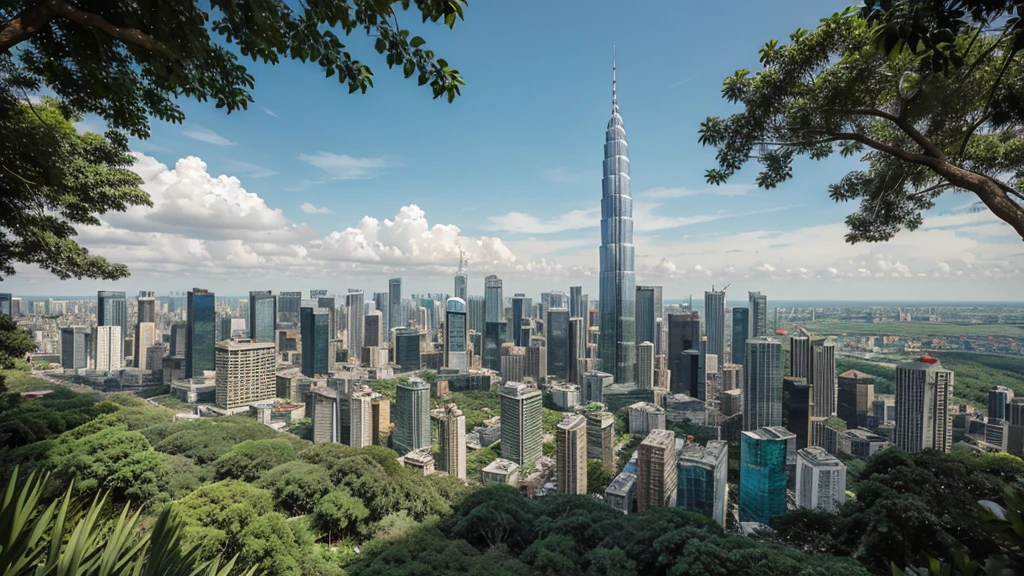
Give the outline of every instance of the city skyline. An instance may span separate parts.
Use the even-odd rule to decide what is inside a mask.
[[[1011,230],[986,211],[976,212],[967,197],[946,195],[926,215],[922,228],[881,244],[846,245],[844,218],[857,206],[832,202],[823,190],[857,164],[855,159],[836,159],[802,167],[798,176],[773,191],[756,190],[752,173],[741,173],[734,184],[714,188],[703,183],[703,171],[713,165],[713,151],[696,144],[696,128],[705,115],[729,111],[719,94],[721,82],[740,61],[756,68],[756,51],[766,40],[791,33],[795,13],[809,26],[846,3],[790,0],[785,9],[754,5],[742,19],[723,21],[712,6],[666,6],[710,22],[706,29],[684,39],[686,58],[667,60],[679,50],[651,50],[639,31],[620,24],[642,18],[642,11],[623,13],[610,3],[597,3],[587,13],[591,29],[568,34],[547,22],[534,25],[540,41],[513,55],[484,55],[473,49],[485,32],[493,43],[514,35],[511,7],[473,5],[473,25],[429,39],[467,78],[465,96],[450,106],[422,98],[421,89],[399,81],[394,71],[382,72],[371,96],[353,97],[294,62],[253,67],[262,80],[249,111],[228,116],[208,105],[183,101],[187,119],[182,126],[155,122],[152,140],[131,142],[154,206],[104,215],[101,226],[80,228],[79,240],[92,251],[129,266],[134,276],[122,282],[62,281],[38,268],[19,266],[0,286],[16,294],[80,295],[111,288],[131,293],[180,281],[180,290],[198,284],[227,295],[236,284],[277,291],[324,286],[379,288],[392,276],[406,276],[408,292],[447,291],[465,250],[470,294],[480,294],[484,276],[498,274],[512,290],[535,294],[557,286],[580,285],[593,296],[597,295],[600,168],[594,147],[607,116],[607,49],[618,45],[619,87],[631,127],[637,283],[665,286],[666,298],[678,298],[732,282],[737,290],[762,290],[775,300],[829,298],[878,300],[912,298],[922,293],[939,300],[1011,300],[1017,297],[1024,257]],[[565,55],[548,63],[543,97],[532,89],[530,62],[553,50]],[[707,53],[698,51],[727,25],[736,40]],[[306,115],[291,104],[295,90],[309,96],[319,113]],[[424,169],[446,165],[459,177],[422,178]],[[402,141],[396,142],[392,130],[372,130],[384,122],[401,122]],[[431,146],[440,130],[452,135],[450,146]],[[97,118],[87,117],[80,129],[104,130]],[[545,7],[555,18],[572,7]],[[343,134],[323,127],[343,124],[352,128]]]

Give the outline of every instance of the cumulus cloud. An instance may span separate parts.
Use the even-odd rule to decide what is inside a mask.
[[[183,135],[192,139],[220,146],[226,146],[235,145],[236,143],[226,138],[207,128],[197,126],[184,131]]]
[[[311,214],[333,214],[333,211],[329,208],[325,206],[323,207],[318,207],[308,202],[304,202],[306,203],[301,204],[300,208],[303,212]]]
[[[324,151],[320,151],[314,154],[299,154],[299,159],[323,170],[333,179],[349,180],[354,179],[370,179],[375,178],[381,174],[383,169],[399,165],[398,161],[389,157],[378,157],[358,158],[343,154],[336,154]]]

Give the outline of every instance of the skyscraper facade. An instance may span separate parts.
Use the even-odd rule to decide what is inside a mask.
[[[826,418],[836,413],[837,400],[836,395],[836,358],[834,341],[820,340],[812,343],[811,352],[811,369],[809,377],[809,383],[811,387],[814,406],[812,416],[822,418]]]
[[[198,378],[203,376],[203,371],[215,371],[215,350],[216,328],[215,296],[213,292],[203,289],[195,288],[187,293],[187,321],[185,363],[185,378]]]
[[[61,328],[61,367],[64,369],[70,369],[74,370],[87,368],[89,360],[89,350],[91,343],[91,335],[88,328],[79,326]]]
[[[733,364],[743,365],[745,362],[745,345],[748,338],[749,330],[749,308],[736,307],[732,309],[732,327],[731,360]]]
[[[677,486],[677,462],[674,431],[669,430],[652,430],[639,446],[638,451],[636,496],[638,513],[659,507],[672,507],[676,506]]]
[[[225,340],[216,344],[215,359],[216,370],[215,385],[216,406],[223,409],[232,409],[250,405],[257,402],[271,400],[275,395],[275,346],[273,342],[257,342],[246,340]]]
[[[468,369],[467,322],[467,305],[461,298],[449,298],[446,303],[446,311],[444,345],[444,367],[460,370]]]
[[[838,376],[837,416],[845,421],[850,429],[861,427],[870,427],[872,416],[872,403],[874,399],[874,389],[875,379],[871,375],[855,370],[848,370]],[[1003,407],[1005,412],[1005,401]]]
[[[467,301],[468,317],[468,329],[475,331],[480,334],[483,334],[485,330],[486,304],[485,298],[478,296],[470,296]],[[481,354],[482,350],[474,350],[477,355]]]
[[[832,513],[838,513],[839,506],[846,501],[846,466],[837,458],[820,447],[815,446],[799,450],[797,454],[795,488],[796,503],[799,508],[818,509]]]
[[[99,372],[113,372],[119,370],[123,367],[123,360],[124,356],[122,350],[123,339],[120,330],[120,326],[109,325],[107,326],[98,326],[96,330],[96,339],[94,344],[95,354],[95,369]]]
[[[125,292],[121,291],[98,291],[97,304],[97,326],[119,326],[122,340],[126,339],[128,335],[128,312]],[[122,342],[122,353],[126,350]],[[211,348],[211,362],[212,360],[212,346]]]
[[[431,416],[437,424],[438,432],[438,456],[436,460],[437,468],[450,476],[465,480],[467,476],[466,467],[466,426],[464,413],[454,404],[447,404],[443,408],[431,411]]]
[[[586,371],[587,332],[585,326],[585,319],[581,317],[570,317],[568,325],[568,380],[577,385],[582,384],[583,375]]]
[[[396,328],[406,326],[403,316],[401,287],[402,283],[401,278],[393,278],[389,280],[388,305],[388,327],[389,333]]]
[[[158,368],[148,364],[147,349],[157,343],[156,324],[156,302],[153,291],[141,291],[137,300],[137,321],[135,329],[133,357],[135,367],[151,370]]]
[[[800,449],[808,447],[811,430],[811,392],[810,387],[805,378],[785,377],[783,381],[782,412],[782,426],[791,432],[796,436],[796,448]]]
[[[1007,420],[1007,406],[1014,398],[1014,391],[1004,386],[995,386],[989,391],[987,404],[988,412],[988,416],[990,420]],[[842,394],[843,377],[849,373],[845,373],[840,376],[840,394]]]
[[[654,351],[654,345],[649,341],[641,342],[637,347],[637,362],[636,383],[638,388],[654,388],[654,360],[655,356]]]
[[[915,453],[930,449],[948,452],[952,444],[952,425],[950,409],[953,394],[954,372],[943,367],[937,358],[923,356],[916,361],[899,365],[896,369],[895,394],[896,424],[894,438],[895,445],[902,450]]]
[[[400,367],[400,371],[405,372],[420,370],[420,356],[421,352],[420,343],[420,332],[418,329],[409,327],[401,327],[393,331],[395,341],[394,346],[395,349],[394,356],[395,363]]]
[[[278,313],[278,300],[269,289],[262,291],[250,291],[248,304],[249,310],[249,338],[258,342],[275,342],[277,317]]]
[[[362,349],[364,345],[364,293],[360,291],[351,291],[346,294],[346,303],[348,320],[347,333],[347,342],[348,356],[350,363],[354,358],[357,362],[361,357]]]
[[[384,343],[383,331],[384,317],[380,310],[374,310],[364,316],[364,347],[382,347]]]
[[[570,286],[569,303],[570,317],[574,318],[577,317],[583,318],[584,326],[586,326],[587,320],[587,308],[586,295],[582,293],[582,286]]]
[[[529,312],[525,307],[527,300],[525,294],[517,293],[512,297],[512,313],[510,329],[513,342],[516,346],[529,346],[529,341],[524,342],[521,327],[522,318],[528,316]]]
[[[278,307],[278,321],[282,323],[298,323],[300,320],[300,311],[302,300],[302,292],[290,291],[292,292],[282,292],[279,294]]]
[[[743,408],[743,430],[750,431],[769,426],[782,426],[782,403],[783,363],[781,342],[770,338],[752,338],[747,341],[745,352],[746,364],[744,369]]]
[[[459,268],[454,278],[454,296],[463,300],[466,301],[468,297],[468,277],[464,269],[464,261],[461,254]]]
[[[581,414],[567,413],[557,425],[555,437],[556,449],[556,469],[558,488],[559,493],[568,494],[583,495],[587,494],[587,437],[586,418]]]
[[[789,375],[793,377],[809,379],[811,370],[811,339],[807,336],[803,336],[793,335],[790,340],[790,366]]]
[[[538,390],[521,383],[511,382],[502,387],[500,404],[501,426],[501,457],[522,466],[536,461],[542,455],[542,393]]]
[[[12,313],[12,308],[13,298],[11,293],[0,293],[0,315],[2,315],[12,318],[16,315]]]
[[[329,373],[329,316],[327,311],[321,308],[303,307],[300,310],[300,330],[301,342],[302,374],[310,378]]]
[[[628,149],[624,124],[617,105],[615,78],[615,65],[613,60],[612,113],[607,126],[604,150],[601,213],[601,234],[599,290],[600,328],[598,353],[602,363],[602,370],[612,374],[616,383],[634,383],[636,337],[635,332],[635,285],[632,204],[630,184]]]
[[[741,439],[740,479],[740,500],[739,504],[740,520],[744,522],[757,522],[768,525],[772,517],[786,513],[787,463],[792,434],[780,427],[772,427],[742,432]]]
[[[507,327],[507,322],[502,321],[498,322],[491,322],[489,321],[485,323],[485,330],[483,336],[482,367],[497,371],[501,370],[501,353],[502,343],[506,341]]]
[[[720,363],[724,363],[725,355],[725,312],[726,294],[724,290],[717,291],[713,289],[705,292],[705,321],[707,340],[706,355],[714,354]],[[713,367],[717,373],[717,366]]]
[[[635,311],[635,338],[637,344],[647,341],[654,343],[656,341],[656,321],[657,319],[655,307],[655,286],[636,286]]]
[[[668,367],[670,371],[671,383],[673,389],[680,387],[684,381],[683,354],[686,350],[693,350],[699,346],[700,338],[700,323],[699,316],[695,311],[681,314],[668,314]],[[690,393],[685,390],[680,391]]]
[[[569,376],[569,309],[558,309],[549,309],[546,324],[547,332],[548,374],[565,381]]]
[[[749,304],[749,319],[748,338],[756,338],[768,336],[767,320],[767,297],[759,292],[748,292]]]
[[[687,443],[678,454],[677,479],[677,507],[707,516],[725,526],[728,501],[727,490],[728,468],[728,442],[720,440],[710,440],[704,448],[694,443]]]
[[[497,275],[490,275],[485,278],[485,322],[498,322],[504,320],[504,304],[502,288],[502,281]]]
[[[430,405],[429,401],[430,389],[429,384],[420,378],[414,376],[409,378],[407,382],[399,382],[396,387],[395,418],[395,428],[392,434],[392,442],[396,452],[403,455],[414,450],[431,446]]]

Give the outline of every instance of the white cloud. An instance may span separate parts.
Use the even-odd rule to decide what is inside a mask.
[[[279,173],[266,167],[246,162],[229,160],[225,164],[226,169],[234,175],[249,178],[260,178],[272,176]]]
[[[325,206],[323,207],[318,207],[308,202],[304,202],[300,207],[303,212],[311,214],[333,214],[333,211],[329,208]]]
[[[275,113],[268,108],[267,107],[263,107],[263,111],[270,116],[274,117],[279,119],[280,117]]]
[[[564,183],[575,182],[590,178],[598,179],[600,174],[590,171],[572,171],[565,167],[555,167],[557,168],[547,169],[542,172],[545,179],[554,182]]]
[[[200,141],[220,146],[224,146],[235,145],[236,143],[220,135],[213,131],[206,128],[197,126],[184,131],[183,135],[189,138]]]
[[[595,227],[600,224],[600,209],[595,207],[583,210],[574,210],[564,214],[550,218],[542,218],[519,212],[511,212],[503,215],[487,217],[491,224],[490,229],[529,234],[547,234],[571,230]]]
[[[710,195],[731,197],[744,195],[757,188],[753,185],[741,184],[722,184],[724,185],[714,186],[698,189],[683,187],[675,187],[671,188],[661,187],[652,188],[642,192],[637,195],[639,197],[663,199],[664,198],[678,198],[699,195]]]
[[[336,154],[328,152],[320,151],[315,154],[299,154],[299,159],[323,170],[328,173],[331,178],[344,180],[355,179],[371,179],[379,176],[384,168],[401,165],[394,159],[386,156],[382,157],[358,158],[343,154]]]

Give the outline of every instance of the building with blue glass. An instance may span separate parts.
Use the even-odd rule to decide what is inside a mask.
[[[721,440],[712,440],[707,443],[706,447],[691,443],[684,445],[678,452],[677,477],[677,507],[704,515],[717,521],[724,527],[728,503],[727,488],[728,464],[728,442]]]
[[[249,291],[249,335],[252,340],[260,342],[276,342],[276,325],[278,301],[276,297],[267,289],[266,291]]]
[[[783,427],[768,427],[755,430],[743,432],[741,436],[740,480],[739,512],[741,522],[757,522],[767,525],[773,517],[787,513],[787,482],[791,466],[795,468],[795,436]]]
[[[732,308],[732,329],[731,352],[731,363],[742,365],[745,363],[745,346],[749,333],[749,309],[742,307]]]
[[[128,336],[128,311],[125,291],[98,291],[97,304],[97,326],[119,326],[121,330],[122,341]],[[122,351],[126,350],[122,342]]]
[[[311,378],[317,375],[326,375],[329,370],[329,331],[330,323],[329,312],[325,309],[317,307],[300,307],[300,329],[302,360],[302,375]]]
[[[204,371],[215,371],[216,324],[215,297],[214,293],[204,289],[195,288],[187,293],[187,319],[185,361],[185,378],[202,378]]]

